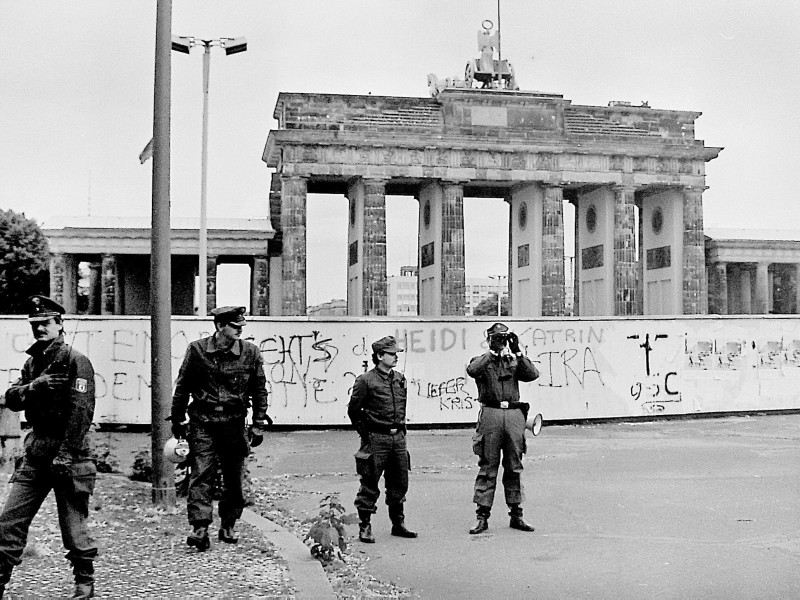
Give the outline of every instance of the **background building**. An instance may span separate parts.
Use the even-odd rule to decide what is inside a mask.
[[[417,316],[417,303],[418,269],[414,266],[402,266],[399,275],[392,275],[387,278],[388,294],[388,314],[391,316]]]

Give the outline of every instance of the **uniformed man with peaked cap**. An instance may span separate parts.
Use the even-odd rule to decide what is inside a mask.
[[[489,351],[472,359],[467,367],[467,374],[475,379],[481,408],[473,441],[473,450],[479,457],[479,471],[475,481],[473,501],[477,504],[477,523],[468,533],[476,535],[487,530],[495,493],[502,454],[503,475],[502,479],[506,503],[509,507],[510,527],[522,531],[530,532],[535,529],[523,519],[523,491],[521,479],[523,455],[525,451],[525,424],[529,404],[520,401],[519,382],[532,382],[539,376],[537,369],[523,353],[520,347],[518,336],[502,323],[495,323],[486,331]]]
[[[263,441],[263,428],[271,421],[267,415],[268,397],[262,357],[257,346],[240,338],[246,322],[244,306],[223,306],[211,310],[216,330],[212,335],[193,342],[189,345],[179,372],[173,397],[171,417],[173,435],[177,438],[188,438],[191,464],[187,505],[188,519],[193,530],[186,540],[188,545],[205,552],[210,546],[208,529],[213,519],[212,493],[218,463],[222,471],[223,490],[218,509],[221,523],[217,539],[226,543],[237,543],[233,526],[241,516],[245,503],[242,477],[246,458],[252,448]],[[246,426],[246,414],[252,404],[252,424],[250,440]]]
[[[30,356],[23,367],[20,378],[5,391],[4,398],[6,408],[16,411],[25,411],[26,419],[31,428],[25,440],[24,451],[11,480],[13,484],[0,518],[0,598],[4,592],[14,567],[20,563],[30,525],[42,503],[52,489],[55,493],[63,543],[68,552],[66,556],[72,565],[75,583],[74,598],[88,598],[94,595],[94,559],[98,552],[87,528],[89,500],[94,488],[96,468],[92,460],[88,435],[95,407],[95,391],[94,370],[88,358],[64,342],[62,319],[65,308],[46,296],[34,296],[29,299],[29,320],[35,342],[27,351]]]
[[[379,481],[383,475],[385,486],[385,499],[392,524],[391,534],[402,538],[414,538],[418,535],[405,527],[404,501],[408,488],[408,475],[410,463],[406,442],[406,413],[407,387],[404,375],[394,370],[401,350],[391,335],[375,341],[372,345],[374,368],[356,378],[348,407],[348,415],[361,440],[361,446],[355,456],[357,472],[360,477],[360,486],[355,502],[360,519],[359,540],[366,543],[376,542],[371,527],[371,515],[376,512],[376,504],[380,494]]]

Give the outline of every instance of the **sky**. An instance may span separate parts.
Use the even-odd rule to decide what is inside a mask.
[[[605,106],[610,100],[646,101],[654,108],[700,111],[695,136],[725,150],[707,166],[704,206],[706,227],[777,229],[800,229],[800,169],[797,165],[800,86],[800,2],[793,0],[501,0],[502,57],[512,62],[521,90],[562,94],[574,104]],[[0,1],[0,207],[21,212],[43,224],[59,216],[150,216],[152,161],[140,166],[137,157],[152,134],[155,0]],[[208,217],[267,217],[270,171],[261,159],[268,132],[277,126],[272,114],[279,91],[428,97],[426,75],[462,77],[466,61],[479,55],[475,36],[485,18],[496,22],[497,0],[253,0],[249,1],[173,0],[173,33],[200,38],[247,37],[248,52],[227,56],[218,48],[212,50],[210,75]],[[202,103],[202,49],[187,55],[172,52],[171,209],[173,216],[199,216]],[[341,196],[310,196],[308,224],[308,303],[313,304],[346,294],[346,200]],[[506,273],[507,212],[502,201],[465,199],[466,276],[475,277]],[[389,275],[415,259],[417,206],[412,198],[387,198]]]

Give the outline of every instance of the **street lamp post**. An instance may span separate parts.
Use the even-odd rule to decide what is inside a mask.
[[[507,279],[507,276],[501,275],[494,276],[489,276],[490,279],[497,279],[497,315],[498,317],[502,316],[501,313],[502,284],[502,279]]]
[[[199,234],[199,254],[198,316],[206,316],[207,312],[207,183],[208,159],[208,128],[210,61],[212,46],[219,46],[225,49],[226,55],[234,54],[246,51],[247,47],[246,39],[242,37],[236,38],[224,38],[205,40],[192,37],[172,36],[172,49],[179,52],[189,54],[192,47],[204,46],[203,63],[203,109],[202,132],[201,179],[200,215]]]

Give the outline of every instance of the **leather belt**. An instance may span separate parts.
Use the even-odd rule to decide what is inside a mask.
[[[392,426],[381,425],[372,423],[372,424],[367,425],[367,429],[371,432],[385,434],[394,435],[400,432],[405,432],[405,426],[390,427]]]
[[[499,402],[482,402],[483,406],[492,408],[505,409],[522,409],[525,403],[520,402],[506,401],[501,401]]]

